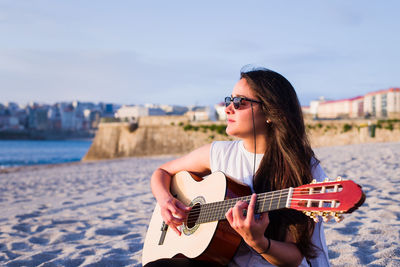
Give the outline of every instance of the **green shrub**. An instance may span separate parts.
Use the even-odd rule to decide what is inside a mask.
[[[384,128],[389,130],[392,131],[393,131],[394,128],[392,123],[390,123]]]
[[[193,126],[190,124],[188,124],[183,127],[184,131],[188,131],[193,129]]]
[[[346,123],[346,124],[343,125],[343,132],[346,132],[351,130],[352,129],[352,125]]]

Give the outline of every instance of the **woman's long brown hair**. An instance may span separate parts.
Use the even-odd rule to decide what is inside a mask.
[[[268,70],[257,70],[240,74],[241,78],[245,79],[257,98],[262,102],[262,107],[265,117],[267,128],[267,147],[262,160],[254,178],[253,186],[256,193],[276,190],[303,185],[312,182],[311,161],[315,157],[307,137],[301,107],[296,92],[288,80],[276,72]],[[314,227],[313,221],[302,213],[295,210],[285,209],[269,212],[270,222],[265,234],[275,240],[284,241],[287,233],[290,232],[295,239],[295,243],[303,255],[308,258],[315,257],[315,248],[311,242],[311,238]],[[314,164],[318,164],[319,160],[314,159]]]

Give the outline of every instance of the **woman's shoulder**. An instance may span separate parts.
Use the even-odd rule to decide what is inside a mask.
[[[313,179],[314,179],[318,182],[321,182],[327,177],[323,169],[320,164],[319,160],[315,159],[317,158],[312,157],[311,162],[311,168]]]
[[[229,150],[234,148],[239,147],[241,140],[236,140],[232,141],[215,141],[211,143],[211,149],[215,149],[218,150],[222,149],[225,150]]]

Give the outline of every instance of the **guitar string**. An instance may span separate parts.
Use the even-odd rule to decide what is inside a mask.
[[[213,213],[214,210],[218,211],[225,208],[232,207],[237,201],[242,200],[249,201],[249,196],[245,196],[247,197],[236,198],[218,202],[204,204],[200,206],[203,211],[203,213]],[[274,196],[276,197],[271,198],[268,196],[262,196],[258,197],[257,201],[258,203],[262,202],[264,203],[268,201],[272,202],[272,200],[277,200],[279,201],[283,198],[281,197],[285,198],[289,195],[285,193],[280,197]],[[195,209],[199,211],[189,213],[192,215],[197,215],[197,213],[201,211],[199,210],[201,209]],[[305,199],[303,200],[302,199],[298,201],[303,201],[307,200],[309,199]],[[297,199],[292,199],[292,203],[295,200]],[[315,200],[318,201],[320,200]]]
[[[215,217],[220,217],[225,214],[228,209],[238,201],[241,200],[249,201],[250,196],[243,196],[245,197],[236,198],[218,202],[210,203],[205,204],[200,206],[196,206],[196,211],[190,212],[187,222],[192,223],[196,221],[201,221],[211,219]],[[270,206],[275,206],[278,208],[282,208],[286,206],[286,202],[282,202],[282,207],[279,207],[279,203],[282,199],[282,197],[285,198],[289,195],[287,194],[282,194],[285,189],[281,191],[280,197],[270,198],[267,194],[263,193],[263,196],[257,197],[256,210],[258,210],[260,204],[270,201],[271,202]],[[290,200],[292,205],[295,205],[302,201],[306,201],[310,199],[294,199]],[[325,201],[329,202],[333,200],[319,200],[311,199],[315,201]],[[318,192],[314,192],[314,194],[318,194]],[[308,194],[300,194],[303,195],[310,195]],[[192,219],[189,218],[191,215]],[[272,193],[271,191],[267,193]],[[196,215],[201,214],[198,216]]]
[[[201,216],[198,218],[188,218],[188,223],[201,223],[208,222],[225,218],[225,214],[227,210],[228,209],[220,209],[217,213],[207,214],[205,215],[207,216]],[[319,211],[326,211],[324,212],[338,211],[338,209],[334,207],[329,207],[325,206],[323,207],[307,207],[312,209],[311,210]],[[285,205],[278,205],[276,201],[274,201],[273,206],[274,208],[270,210],[272,210],[285,207]],[[256,205],[256,213],[261,213],[261,211],[258,211],[259,205]],[[295,201],[295,203],[291,203],[292,205],[296,205],[296,204],[301,201]],[[301,206],[299,207],[308,208],[305,206]],[[307,211],[309,210],[304,210]]]
[[[219,209],[224,206],[224,202],[226,206],[230,206],[237,202],[237,201],[242,200],[249,201],[251,197],[252,196],[243,196],[245,197],[240,197],[221,201],[217,202],[202,204],[201,207],[208,210],[211,205],[216,208]],[[268,194],[262,193],[258,195],[257,202],[270,200],[272,199],[269,197],[269,194],[273,194],[272,192],[268,192]],[[299,194],[293,193],[291,197],[295,197],[301,195],[310,195],[310,194],[306,192],[305,194],[301,193]],[[281,192],[281,196],[280,198],[285,197],[287,197],[287,193],[283,194]],[[279,197],[280,196],[274,196],[275,199],[279,199]],[[281,190],[282,192],[290,189],[283,189],[285,190]],[[318,192],[314,192],[313,194],[318,194]],[[273,191],[276,192],[280,192],[280,191]]]
[[[220,218],[224,218],[227,211],[229,207],[224,208],[226,209],[220,209],[216,212],[210,212],[202,214],[203,216],[200,215],[198,218],[192,218],[188,219],[188,223],[192,223],[198,221],[204,222],[213,221],[215,217]],[[282,204],[282,206],[278,206],[279,201],[274,201],[273,205],[274,207],[277,206],[274,209],[282,208],[286,206]]]
[[[225,217],[226,209],[218,209],[220,210],[216,213],[204,214],[207,216],[200,216],[197,218],[190,218],[190,215],[187,221],[188,225],[193,223],[197,224],[202,223],[213,221],[226,218]],[[312,209],[312,210],[329,212],[332,211],[338,211],[338,209],[333,207],[308,207]],[[276,201],[274,201],[273,206],[277,206],[270,210],[273,210],[286,207],[284,206],[286,205],[279,206]],[[291,203],[294,205],[297,203]],[[257,210],[257,204],[256,206],[256,212]],[[257,212],[255,213],[259,213],[261,212]],[[306,208],[307,208],[307,207],[303,207]]]
[[[250,200],[250,196],[247,196],[243,197],[231,199],[230,199],[218,202],[208,203],[201,205],[203,211],[210,212],[214,211],[216,208],[216,210],[220,210],[222,208],[230,207],[235,204],[236,204],[237,201],[242,200],[248,201]],[[285,193],[286,194],[281,194],[281,198],[276,196],[274,198],[270,198],[270,197],[266,195],[262,195],[257,198],[257,202],[262,202],[264,203],[268,201],[271,201],[271,199],[280,199],[283,197],[285,198],[289,195]],[[293,200],[292,198],[292,202],[297,200],[298,201],[314,200],[315,201],[333,201],[330,199],[298,199],[294,198]],[[192,215],[196,215],[196,212],[191,212]],[[316,191],[314,194],[318,194]],[[305,194],[300,194],[303,195],[307,195]],[[210,208],[211,205],[211,210]]]
[[[245,196],[231,199],[218,202],[204,204],[199,207],[196,212],[192,212],[188,214],[198,218],[194,220],[208,219],[211,217],[219,216],[221,213],[229,208],[239,200],[250,201],[251,196]],[[269,194],[273,196],[275,192],[280,192],[280,197],[274,197],[274,201],[278,200],[278,205],[281,200],[282,196],[285,198],[287,197],[287,193],[282,195],[283,192],[291,189],[287,188],[285,189],[271,192],[261,193],[257,199],[258,203],[256,205],[261,202],[265,203],[267,200],[271,201],[270,206],[272,206],[272,198],[269,197]],[[298,196],[305,196],[315,194],[320,194],[319,190],[311,192],[305,188],[300,189],[294,188],[292,193],[292,197],[296,198]],[[304,201],[310,199],[299,199],[301,200],[292,199],[291,202],[294,203],[294,201]],[[314,189],[318,189],[324,185],[320,185],[317,187],[310,187]],[[332,192],[327,193],[337,193],[337,191]],[[330,199],[325,201],[331,201]],[[198,217],[197,214],[201,214]],[[318,199],[314,201],[319,201]],[[333,185],[328,186],[332,187]],[[277,203],[273,203],[274,205]]]
[[[244,196],[246,197],[235,198],[217,202],[203,204],[203,205],[200,206],[204,209],[210,210],[209,206],[213,206],[211,207],[211,211],[215,206],[215,208],[219,209],[222,207],[229,207],[234,205],[237,201],[242,200],[246,201],[250,201],[250,197],[248,196]],[[257,200],[258,202],[263,201],[267,201],[273,199],[278,199],[278,197],[274,196],[276,197],[271,198],[268,196],[259,196]],[[282,195],[284,197],[285,197],[289,194],[284,193],[286,194]]]
[[[208,203],[197,207],[195,212],[190,212],[189,216],[195,217],[194,221],[199,220],[201,216],[203,220],[212,217],[214,217],[221,214],[221,213],[225,214],[228,209],[234,206],[238,200],[238,199],[249,200],[248,196],[245,197],[232,199],[228,200],[227,199],[225,203],[221,202]],[[272,203],[272,205],[277,207],[280,202],[284,208],[286,205],[285,201],[282,202],[282,197],[285,198],[289,195],[285,193],[285,194],[278,197],[271,198],[267,196],[265,197],[261,197],[257,199],[258,203],[256,203],[256,207],[258,210],[260,202],[268,201]],[[189,224],[193,222],[193,220],[188,220]],[[199,213],[203,213],[201,215],[197,216]],[[222,205],[218,205],[222,203]],[[205,205],[210,204],[207,206]]]
[[[207,219],[211,217],[215,217],[217,215],[222,214],[220,213],[225,214],[228,209],[233,206],[236,202],[231,202],[229,206],[229,204],[220,205],[216,205],[211,209],[210,210],[207,206],[205,209],[201,210],[201,208],[198,208],[195,212],[191,212],[190,215],[196,219],[198,217],[199,220],[202,220]],[[273,205],[273,206],[277,206],[278,202],[279,204],[279,199],[269,199]],[[199,212],[202,212],[201,216],[197,216]],[[194,220],[189,220],[190,223]],[[261,202],[264,199],[260,199]]]

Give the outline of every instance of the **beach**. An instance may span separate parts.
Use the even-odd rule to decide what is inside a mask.
[[[148,224],[155,202],[150,189],[150,176],[155,168],[176,156],[159,156],[155,157],[127,158],[99,161],[25,167],[11,169],[0,174],[0,266],[141,266],[141,252]],[[345,216],[345,221],[325,223],[325,230],[331,266],[400,266],[400,142],[386,143],[364,144],[316,148],[315,152],[327,175],[332,178],[339,176],[345,179],[350,179],[361,185],[367,197],[365,203],[357,210]]]

